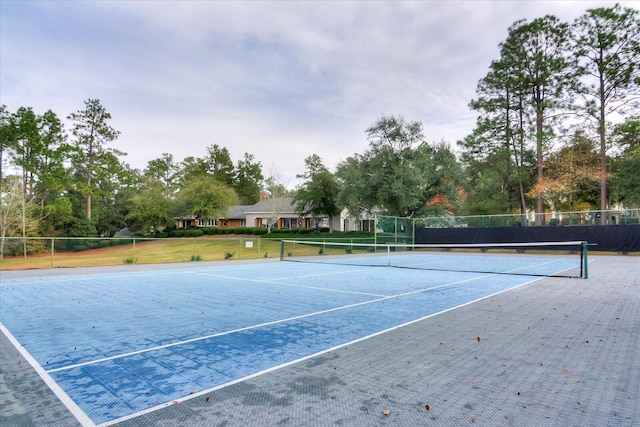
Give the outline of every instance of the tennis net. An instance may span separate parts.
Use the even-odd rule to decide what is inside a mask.
[[[337,264],[356,266],[389,267],[417,269],[536,276],[577,277],[587,278],[587,243],[581,241],[557,242],[503,243],[477,244],[409,244],[397,243],[379,244],[357,243],[342,243],[326,241],[281,240],[280,261]]]

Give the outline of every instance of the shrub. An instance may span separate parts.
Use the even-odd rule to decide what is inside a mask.
[[[232,258],[234,256],[235,252],[225,252],[224,260]]]
[[[185,235],[185,230],[183,229],[178,229],[171,231],[169,234],[170,237],[184,237]]]
[[[195,254],[191,256],[191,261],[202,261],[202,257],[198,254]]]
[[[126,264],[134,264],[137,262],[137,258],[132,256],[128,256],[123,259],[123,263]]]

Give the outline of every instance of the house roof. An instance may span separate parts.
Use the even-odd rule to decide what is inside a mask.
[[[231,208],[226,218],[229,219],[244,219],[246,216],[246,212],[254,206],[251,205],[239,205]]]
[[[272,212],[276,211],[280,213],[295,213],[295,206],[293,202],[293,198],[289,197],[284,197],[282,198],[269,198],[261,200],[253,206],[250,206],[246,213],[265,213]]]
[[[279,215],[297,215],[292,197],[284,197],[282,198],[272,198],[264,199],[253,205],[238,205],[230,208],[229,213],[221,218],[230,219],[245,219],[248,214],[263,214],[276,212]],[[173,218],[176,220],[193,220],[199,217],[195,215],[187,215]]]

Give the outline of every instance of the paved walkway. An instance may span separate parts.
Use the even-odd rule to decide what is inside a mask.
[[[548,278],[286,367],[238,383],[210,393],[172,404],[167,407],[119,424],[125,426],[465,426],[640,426],[640,256],[592,257],[589,280]],[[0,338],[0,426],[77,426],[77,421],[22,359],[5,336]]]

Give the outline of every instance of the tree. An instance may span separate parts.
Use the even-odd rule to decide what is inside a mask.
[[[234,184],[234,179],[235,175],[234,170],[234,166],[229,152],[226,147],[221,147],[216,144],[208,147],[207,152],[208,156],[204,160],[206,167],[206,172],[213,177],[219,182],[231,186]]]
[[[71,147],[65,143],[65,137],[62,124],[55,114],[50,110],[41,115],[37,115],[31,108],[20,107],[5,123],[5,129],[2,133],[7,136],[5,147],[10,148],[9,159],[13,165],[21,170],[22,175],[23,189],[27,198],[33,199],[40,207],[40,214],[44,216],[44,206],[47,201],[51,201],[67,188],[70,183],[70,175],[64,167],[64,161],[68,158]]]
[[[197,180],[193,180],[187,183],[182,187],[177,196],[180,214],[185,215],[195,215],[201,218],[208,218],[215,219],[223,217],[227,215],[229,209],[237,203],[237,196],[232,188],[220,182],[213,177],[208,176]]]
[[[469,195],[467,208],[476,205],[471,209],[471,213],[479,213],[512,212],[517,205],[522,215],[528,210],[525,195],[529,185],[531,166],[529,162],[530,151],[527,139],[528,134],[527,129],[530,124],[527,111],[529,92],[522,79],[518,79],[518,64],[510,63],[508,56],[492,62],[489,73],[479,82],[476,91],[478,98],[470,102],[470,107],[480,113],[476,127],[472,133],[459,143],[466,150],[463,157],[473,182],[474,177],[483,180],[483,189],[489,189],[487,178],[492,177],[498,179],[491,184],[493,191],[489,190],[488,198],[482,196],[474,203],[474,195],[476,188],[466,188]],[[483,205],[491,200],[489,211]],[[492,171],[483,171],[489,167]],[[499,205],[494,204],[500,199]]]
[[[549,156],[545,166],[549,172],[543,181],[539,182],[533,192],[541,192],[543,197],[553,209],[560,210],[573,211],[576,203],[588,199],[590,194],[596,187],[599,174],[598,156],[594,149],[594,143],[581,132],[577,132],[568,145]]]
[[[338,203],[339,189],[339,185],[335,177],[324,165],[320,157],[314,154],[305,159],[306,172],[302,174],[297,175],[297,177],[306,180],[297,190],[293,199],[296,208],[296,212],[302,216],[311,215],[315,218],[324,215],[329,216],[329,224],[330,232],[333,232],[333,218],[340,213],[341,209]]]
[[[131,231],[146,233],[159,231],[170,223],[172,217],[171,214],[172,202],[164,190],[163,183],[159,180],[151,180],[130,199],[130,209],[126,216],[127,225]]]
[[[23,237],[22,244],[22,252],[26,258],[28,242],[25,237],[35,235],[38,225],[38,220],[35,212],[37,207],[33,204],[32,199],[27,198],[21,178],[17,175],[0,182],[0,259],[1,261],[6,249],[6,237],[12,237],[19,233]],[[19,249],[14,251],[20,253]]]
[[[37,156],[42,150],[42,142],[38,130],[38,123],[37,116],[31,108],[20,107],[13,116],[12,122],[13,125],[12,163],[21,169],[21,175],[22,187],[26,197],[33,197],[36,180],[37,166]]]
[[[577,19],[572,27],[572,31],[575,53],[580,60],[583,83],[580,91],[586,100],[586,112],[597,124],[597,131],[600,141],[600,210],[606,210],[608,206],[607,187],[607,127],[608,117],[615,113],[621,114],[631,101],[638,101],[638,90],[640,83],[640,13],[637,9],[625,8],[617,4],[610,8],[589,9],[586,14]],[[605,224],[606,216],[601,214],[601,224]]]
[[[336,176],[342,187],[338,204],[346,207],[351,215],[355,216],[365,212],[383,210],[385,214],[396,216],[413,216],[434,213],[445,208],[444,204],[429,204],[436,199],[446,200],[454,208],[458,201],[457,187],[461,182],[461,169],[448,145],[443,143],[432,146],[425,142],[421,122],[407,122],[401,117],[381,117],[367,132],[371,147],[363,155],[357,154],[340,163],[336,171]]]
[[[147,166],[143,172],[143,176],[144,180],[153,181],[151,182],[157,181],[161,186],[161,191],[167,196],[172,196],[178,188],[179,166],[173,161],[173,155],[168,153],[163,153],[160,158],[155,159],[148,162]]]
[[[15,128],[12,116],[5,105],[0,105],[0,182],[2,182],[5,176],[5,165],[8,161],[7,156],[11,154],[14,142],[14,136]]]
[[[94,183],[94,179],[97,172],[104,164],[113,160],[106,154],[119,155],[126,155],[122,152],[106,146],[118,138],[119,133],[107,123],[112,117],[101,104],[98,99],[90,99],[85,102],[85,109],[69,115],[68,119],[73,122],[72,134],[75,138],[74,144],[77,151],[73,159],[74,166],[79,174],[84,177],[84,185],[80,186],[80,191],[86,198],[86,217],[92,220],[92,197],[96,190]]]
[[[535,120],[536,164],[538,183],[544,179],[544,159],[549,147],[550,140],[553,135],[552,112],[566,104],[566,92],[573,84],[571,77],[572,63],[567,50],[568,36],[568,25],[560,22],[556,17],[548,15],[529,22],[524,20],[518,21],[510,27],[507,39],[501,46],[501,57],[503,62],[511,65],[510,70],[516,80],[515,84],[529,93],[529,101]],[[542,225],[544,206],[542,194],[538,192],[536,207],[536,224]]]
[[[248,205],[254,204],[258,202],[262,183],[264,180],[261,163],[256,161],[253,155],[245,153],[243,159],[237,162],[234,175],[233,186],[239,198],[241,204]]]
[[[53,202],[49,203],[45,206],[45,211],[44,216],[40,222],[40,233],[44,236],[66,236],[68,229],[74,222],[73,209],[71,201],[68,197],[58,197]]]
[[[95,178],[94,206],[92,219],[99,236],[112,236],[126,225],[125,220],[130,208],[130,200],[136,192],[139,179],[137,171],[131,169],[129,165],[120,161],[114,153],[108,152],[102,156],[102,164],[100,169],[96,171]]]
[[[628,207],[640,207],[640,180],[638,179],[640,168],[640,117],[632,117],[614,127],[613,136],[617,146],[621,148],[620,154],[612,159],[612,165],[611,192],[613,199],[618,202],[623,203]]]
[[[267,231],[269,234],[273,226],[277,221],[285,207],[285,198],[290,197],[291,193],[287,188],[287,182],[283,174],[273,165],[272,165],[269,171],[269,174],[265,181],[266,191],[269,196],[264,202],[266,217],[263,219],[266,221]]]
[[[179,187],[183,187],[192,181],[196,181],[208,175],[208,166],[204,159],[190,156],[183,159],[179,166],[177,175]]]
[[[72,147],[66,143],[66,134],[64,133],[63,126],[56,114],[49,110],[38,118],[38,123],[39,133],[42,143],[42,150],[37,156],[37,178],[36,191],[43,214],[46,203],[55,201],[63,192],[71,186],[71,174],[64,164],[69,158],[72,152]]]

